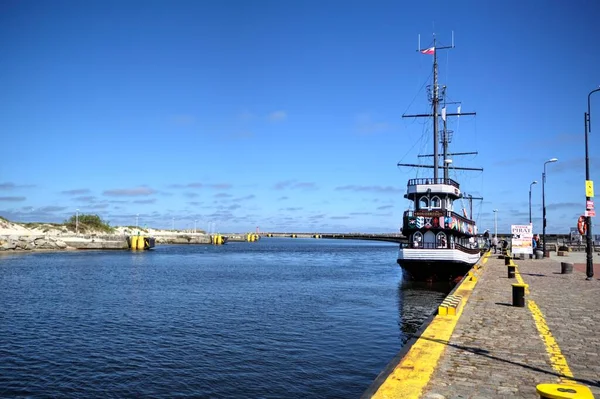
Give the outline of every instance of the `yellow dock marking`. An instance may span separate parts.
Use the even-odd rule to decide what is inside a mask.
[[[562,353],[546,322],[543,314],[537,305],[534,300],[527,300],[528,308],[531,313],[540,336],[545,346],[546,351],[550,359],[551,365],[556,372],[560,374],[559,381],[562,383],[576,383],[571,379],[574,377],[567,363],[566,359]],[[524,284],[522,277],[517,271],[515,276],[519,283]],[[526,295],[530,294],[529,290],[526,286],[525,291]]]
[[[465,278],[453,294],[462,297],[464,302],[459,307],[455,316],[447,316],[437,315],[378,389],[371,398],[395,398],[418,399],[434,372],[438,362],[446,347],[468,299],[477,283],[477,279]],[[489,252],[479,261],[480,265],[486,264]]]
[[[567,363],[566,359],[563,355],[558,345],[549,328],[541,311],[537,305],[533,300],[528,300],[528,307],[532,315],[539,333],[545,345],[548,354],[550,358],[550,362],[554,370],[560,374],[559,381],[562,383],[576,383],[572,380],[573,375]]]

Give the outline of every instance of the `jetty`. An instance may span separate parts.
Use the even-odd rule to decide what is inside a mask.
[[[595,254],[595,276],[590,282],[585,279],[585,253],[570,252],[561,256],[554,255],[541,259],[514,259],[488,253],[482,259],[456,287],[430,318],[380,374],[364,394],[362,398],[417,398],[434,399],[457,398],[540,398],[600,398],[600,280],[600,255]]]

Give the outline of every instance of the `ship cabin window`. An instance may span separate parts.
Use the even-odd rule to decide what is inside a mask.
[[[428,209],[429,207],[429,201],[427,197],[424,196],[420,198],[419,203],[419,209]]]
[[[419,248],[421,245],[422,247],[423,237],[421,232],[420,232],[416,232],[413,234],[412,241],[412,247],[415,248]]]
[[[442,232],[441,232],[437,234],[436,239],[437,247],[440,248],[447,248],[447,241],[446,234]]]
[[[433,208],[440,209],[441,207],[441,201],[439,197],[438,196],[434,196],[431,200],[431,207]]]

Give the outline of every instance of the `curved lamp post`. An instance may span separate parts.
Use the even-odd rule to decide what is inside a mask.
[[[587,230],[586,239],[586,273],[587,277],[586,280],[591,280],[594,274],[593,267],[593,260],[592,221],[591,216],[587,216],[586,219]],[[589,160],[588,149],[588,132],[591,132],[590,98],[593,93],[600,91],[600,87],[593,90],[588,94],[588,105],[587,112],[585,115],[585,156],[586,178],[586,182],[590,180]],[[588,196],[586,191],[586,202],[592,200],[592,197]]]
[[[529,194],[529,223],[532,224],[532,216],[531,205],[531,201],[532,185],[537,184],[537,181],[532,181],[534,182],[530,183]]]
[[[545,195],[545,190],[544,188],[546,176],[546,164],[551,163],[558,161],[558,159],[556,158],[552,158],[544,163],[544,170],[542,176],[542,185],[543,219],[543,231],[542,235],[543,247],[543,257],[547,256],[546,255],[546,242],[545,238],[546,222],[546,218]]]

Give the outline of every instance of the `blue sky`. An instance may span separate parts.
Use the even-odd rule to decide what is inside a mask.
[[[477,111],[477,116],[452,120],[452,151],[479,151],[477,156],[455,157],[456,166],[483,167],[483,172],[452,172],[464,192],[485,198],[472,206],[480,229],[493,229],[496,208],[499,232],[508,232],[511,224],[528,223],[528,185],[537,179],[532,192],[534,231],[541,232],[541,175],[545,161],[556,156],[560,161],[547,165],[546,200],[549,233],[567,233],[585,208],[583,116],[589,92],[600,85],[599,4],[595,1],[428,1],[422,2],[326,0],[284,1],[0,1],[0,129],[2,140],[0,164],[0,215],[16,221],[63,221],[78,211],[97,214],[114,225],[133,225],[137,214],[142,226],[184,229],[213,226],[221,232],[268,231],[397,232],[408,203],[403,197],[409,177],[424,176],[423,170],[396,167],[398,162],[418,163],[417,154],[431,153],[430,121],[401,118],[403,113],[424,113],[428,108],[425,86],[431,73],[432,56],[416,53],[418,33],[423,47],[431,44],[433,30],[442,44],[449,44],[454,30],[456,49],[439,53],[440,83],[448,86],[448,99],[462,102],[462,111]],[[592,97],[591,174],[597,179],[600,154],[600,96]]]

